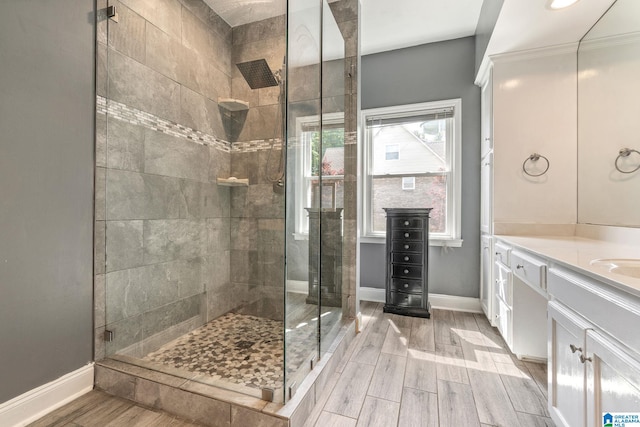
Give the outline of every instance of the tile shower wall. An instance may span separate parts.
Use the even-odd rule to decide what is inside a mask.
[[[233,28],[232,73],[232,97],[249,103],[249,108],[239,125],[238,138],[232,142],[231,159],[231,176],[249,179],[249,187],[234,187],[231,192],[230,228],[232,236],[230,250],[231,287],[245,302],[243,313],[282,321],[284,314],[283,288],[284,279],[284,195],[274,192],[269,177],[276,175],[281,155],[282,113],[278,106],[279,86],[252,90],[234,64],[264,58],[274,72],[281,69],[285,53],[285,15],[260,21]]]
[[[100,17],[98,27],[98,82],[95,269],[96,327],[96,360],[117,352],[139,357],[172,339],[234,308],[241,302],[230,287],[230,189],[216,185],[216,178],[230,176],[231,151],[223,120],[226,116],[217,103],[218,97],[230,97],[232,77],[231,56],[232,29],[200,0],[124,0],[109,2],[117,7],[119,23],[111,21],[107,32],[105,16]],[[115,340],[106,344],[101,340],[104,327],[115,332]],[[98,8],[102,14],[106,3],[102,1]]]

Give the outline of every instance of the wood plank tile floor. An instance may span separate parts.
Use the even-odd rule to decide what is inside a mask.
[[[345,357],[332,375],[304,427],[348,427],[503,426],[536,427],[553,426],[547,410],[546,365],[520,361],[511,354],[497,330],[491,327],[484,315],[433,309],[431,319],[405,317],[382,312],[382,303],[361,302],[364,330],[352,342]],[[199,425],[97,391],[93,391],[33,423],[32,427],[68,426],[81,427],[100,427],[161,426],[182,427]]]

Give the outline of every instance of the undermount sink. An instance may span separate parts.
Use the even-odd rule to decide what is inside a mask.
[[[640,278],[640,259],[595,259],[590,262],[591,265],[605,268],[612,273],[634,278]]]

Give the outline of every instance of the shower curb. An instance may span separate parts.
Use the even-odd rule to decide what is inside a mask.
[[[325,386],[345,355],[347,349],[356,335],[354,319],[343,324],[329,349],[299,385],[291,399],[285,404],[264,401],[258,398],[194,381],[190,379],[156,371],[114,359],[104,359],[95,363],[95,387],[110,394],[130,400],[142,405],[157,409],[212,427],[222,426],[241,427],[252,425],[265,425],[283,427],[302,427],[313,410]]]

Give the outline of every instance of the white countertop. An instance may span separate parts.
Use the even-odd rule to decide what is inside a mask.
[[[640,279],[609,272],[605,266],[590,265],[591,261],[595,259],[640,259],[640,245],[627,245],[623,244],[572,236],[524,236],[496,235],[495,237],[513,246],[518,247],[589,276],[634,295],[640,297]]]

